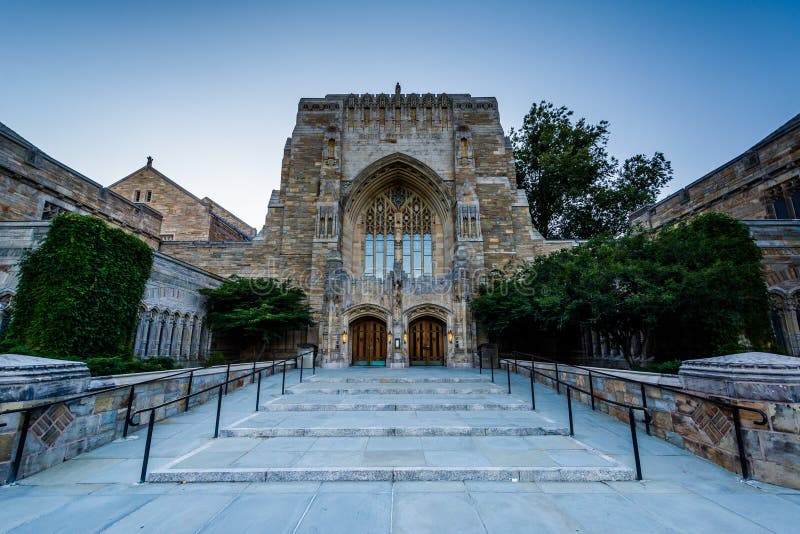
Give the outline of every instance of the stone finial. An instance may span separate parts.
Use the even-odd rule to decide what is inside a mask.
[[[147,159],[147,166],[148,168],[152,167],[153,159],[151,156],[148,156]]]
[[[397,82],[395,88],[395,95],[398,95],[398,97],[401,93],[401,87],[399,82]]]

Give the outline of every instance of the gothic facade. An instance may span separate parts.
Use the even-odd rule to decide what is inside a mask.
[[[482,337],[469,306],[481,277],[491,270],[507,268],[572,242],[546,242],[531,224],[525,192],[516,188],[513,150],[500,124],[497,99],[460,94],[402,94],[398,85],[393,94],[338,94],[300,100],[294,132],[285,145],[280,188],[272,193],[264,227],[253,241],[219,243],[175,240],[161,243],[160,251],[225,277],[232,274],[290,278],[306,289],[317,323],[299,341],[319,346],[323,366],[376,365],[399,367],[414,365],[472,366]],[[294,346],[274,346],[273,351],[294,351]]]

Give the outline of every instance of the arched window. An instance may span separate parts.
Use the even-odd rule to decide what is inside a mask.
[[[394,186],[377,197],[365,211],[364,275],[382,278],[394,269],[396,241],[399,241],[402,258],[402,271],[414,277],[432,274],[432,213],[427,203],[414,192],[401,186]]]

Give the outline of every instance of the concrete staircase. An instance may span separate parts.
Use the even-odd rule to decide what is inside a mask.
[[[530,405],[475,371],[440,368],[398,369],[354,369],[321,371],[264,403],[261,410],[222,430],[221,437],[149,474],[150,482],[346,480],[466,480],[574,481],[633,480],[633,470],[570,437],[566,428],[530,410]]]

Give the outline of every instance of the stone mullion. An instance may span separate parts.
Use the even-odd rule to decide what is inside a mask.
[[[190,344],[189,359],[196,359],[199,339],[199,321],[197,317],[192,317],[192,326],[190,340]]]
[[[171,338],[173,321],[171,314],[164,319],[164,323],[162,327],[159,355],[164,356],[169,356]]]

